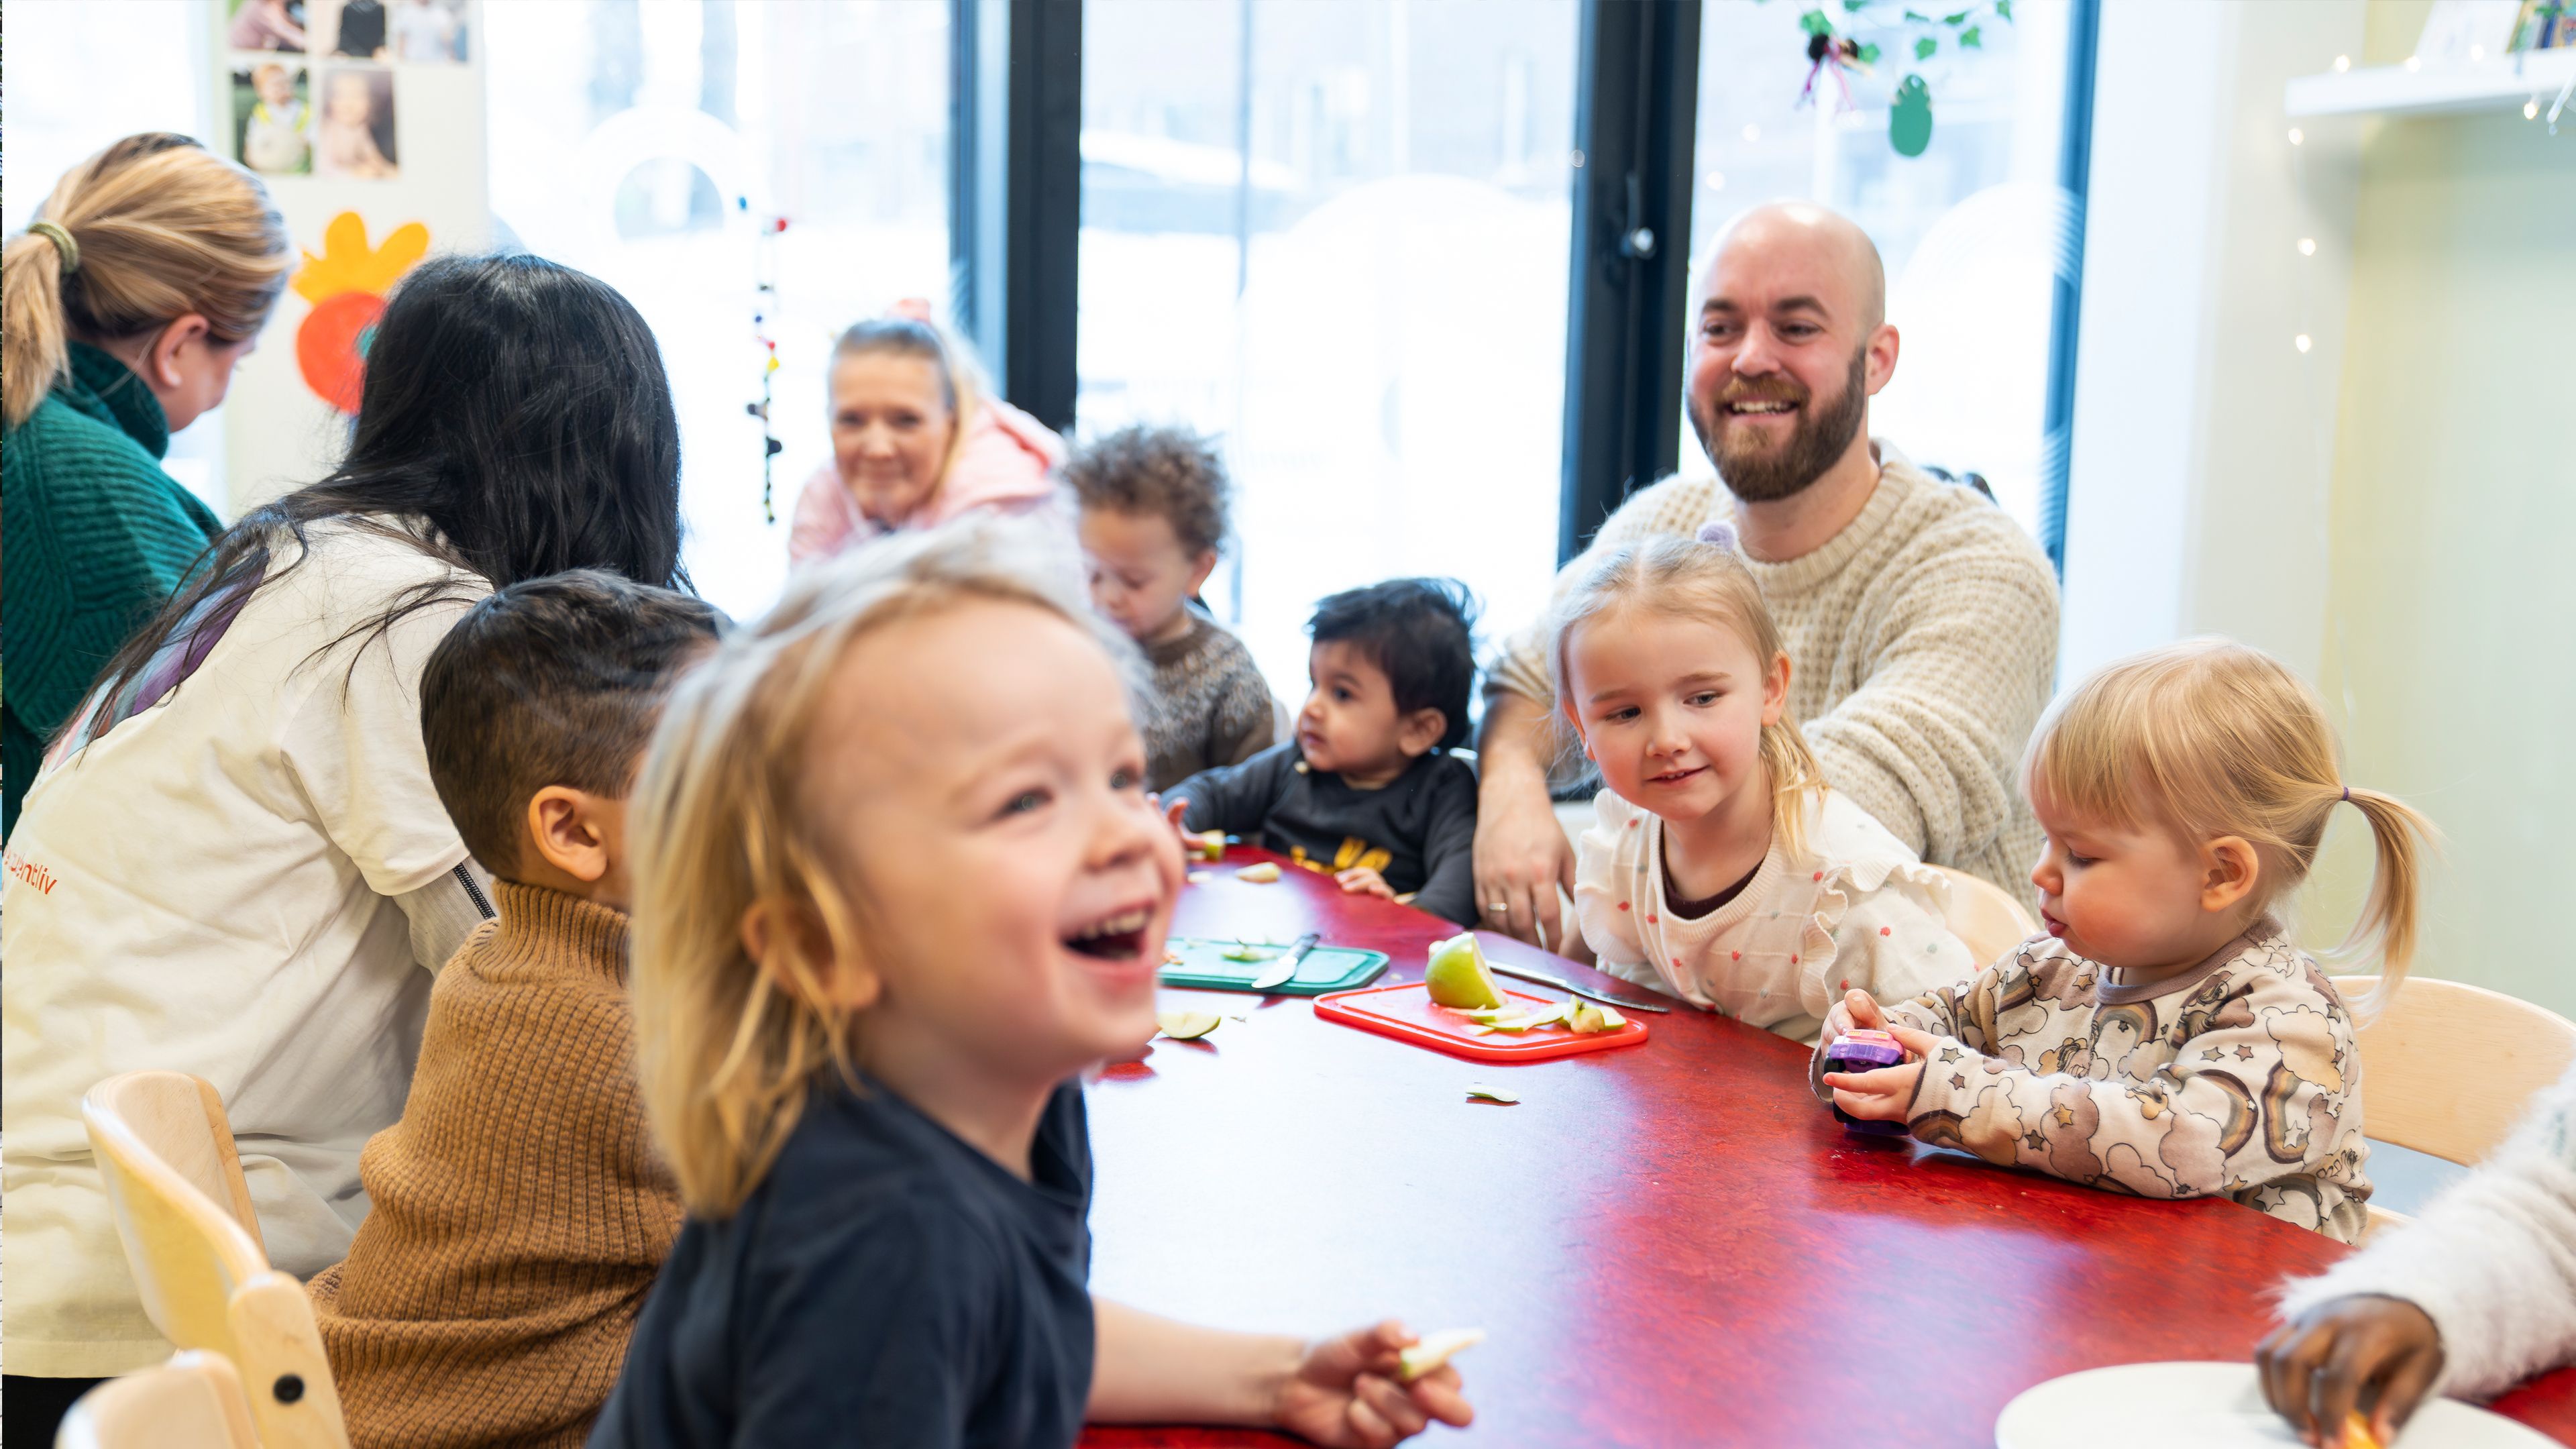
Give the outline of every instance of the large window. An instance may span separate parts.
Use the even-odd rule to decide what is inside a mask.
[[[712,0],[559,0],[489,5],[490,178],[496,231],[618,286],[654,328],[673,382],[683,436],[687,563],[699,587],[718,605],[745,617],[772,603],[784,578],[786,521],[803,480],[829,460],[824,372],[838,329],[905,297],[947,298],[948,0],[802,0],[794,5]],[[780,453],[773,463],[775,526],[763,519],[763,430],[745,408],[761,396],[764,359],[755,312],[782,364],[769,381]],[[785,232],[763,234],[769,216],[787,217]]]
[[[1692,252],[1695,265],[1728,216],[1780,197],[1818,200],[1856,219],[1880,246],[1890,282],[1888,314],[1903,339],[1896,377],[1874,403],[1872,428],[1921,462],[1984,475],[2003,506],[2038,535],[2052,448],[2061,467],[2065,440],[2046,436],[2054,276],[2073,262],[2078,205],[2058,184],[2068,53],[2069,0],[2021,0],[2006,23],[1987,15],[1972,49],[1937,22],[1854,32],[1882,44],[1877,73],[1850,86],[1854,109],[1844,110],[1832,75],[1818,77],[1815,103],[1798,104],[1807,68],[1799,5],[1714,3],[1703,6]],[[1899,156],[1888,140],[1890,96],[1908,73],[1922,74],[1931,91],[1935,123],[1929,147],[1918,157]],[[1929,34],[1939,42],[1930,59],[1912,61],[1911,41]],[[1707,467],[1694,439],[1684,439],[1685,466]]]
[[[1512,627],[1538,611],[1556,558],[1578,7],[1565,0],[1087,0],[1084,21],[1077,430],[1089,435],[1132,421],[1181,423],[1221,436],[1237,489],[1235,554],[1206,595],[1220,618],[1237,627],[1276,689],[1293,702],[1305,688],[1304,620],[1320,595],[1406,573],[1458,576],[1486,602],[1491,627]]]

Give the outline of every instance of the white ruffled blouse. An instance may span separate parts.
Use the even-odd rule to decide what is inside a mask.
[[[1730,902],[1698,919],[1675,918],[1665,908],[1662,820],[1605,789],[1595,797],[1597,823],[1580,837],[1575,895],[1578,924],[1602,971],[1812,1045],[1821,1031],[1823,1015],[1846,988],[1860,988],[1889,1004],[1967,979],[1980,967],[1945,923],[1949,884],[1861,808],[1835,791],[1808,806],[1806,853],[1792,858],[1776,842],[1744,889]]]

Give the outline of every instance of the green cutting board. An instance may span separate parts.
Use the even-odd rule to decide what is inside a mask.
[[[1168,945],[1183,958],[1179,962],[1161,967],[1158,979],[1163,986],[1242,991],[1289,947],[1256,943],[1249,947],[1262,955],[1259,961],[1229,960],[1224,953],[1241,947],[1236,941],[1172,938]],[[1319,945],[1306,955],[1291,980],[1273,989],[1275,994],[1308,996],[1353,989],[1375,980],[1388,967],[1389,956],[1377,951]]]

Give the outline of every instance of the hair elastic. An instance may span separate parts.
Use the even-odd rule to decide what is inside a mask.
[[[1696,535],[1700,542],[1711,545],[1730,553],[1739,552],[1739,533],[1731,522],[1721,519],[1712,519],[1701,526]]]
[[[2350,789],[2348,785],[2341,786],[2341,801],[2344,803],[2350,803]]]
[[[80,250],[76,241],[66,229],[49,220],[38,220],[29,224],[27,231],[47,238],[59,253],[62,272],[70,273],[78,270]]]

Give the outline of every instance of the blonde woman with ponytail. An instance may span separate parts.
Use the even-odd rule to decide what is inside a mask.
[[[2192,640],[2115,662],[2074,689],[2040,722],[2024,764],[2024,787],[2046,839],[2033,873],[2046,932],[1964,984],[1886,1008],[1857,990],[1836,1008],[1827,1028],[1886,1026],[1910,1052],[1908,1061],[1867,1073],[1822,1073],[1818,1090],[1854,1117],[1904,1123],[1916,1138],[2106,1189],[2164,1199],[2219,1195],[2346,1243],[2358,1239],[2369,1194],[2354,1014],[2277,913],[2311,869],[2330,818],[2346,805],[2359,812],[2375,841],[2376,879],[2345,951],[2378,957],[2382,999],[2405,978],[2417,937],[2419,880],[2430,824],[2399,799],[2345,781],[2334,734],[2316,693],[2270,656],[2230,641]]]
[[[114,143],[59,180],[35,221],[0,251],[0,391],[5,391],[5,445],[0,445],[0,482],[9,552],[0,617],[9,675],[0,711],[0,831],[12,830],[44,748],[129,632],[173,594],[195,559],[221,530],[216,516],[159,466],[171,436],[223,401],[235,364],[250,350],[286,279],[292,258],[285,226],[258,180],[180,135],[143,133]]]
[[[1813,1042],[1840,993],[1851,986],[1904,997],[1968,977],[1976,964],[1944,924],[1947,883],[1857,804],[1829,790],[1787,704],[1791,662],[1728,524],[1710,523],[1696,539],[1663,538],[1611,553],[1561,599],[1551,620],[1553,689],[1567,727],[1606,784],[1595,800],[1597,824],[1579,840],[1575,905],[1582,936],[1605,971],[1797,1040]]]

